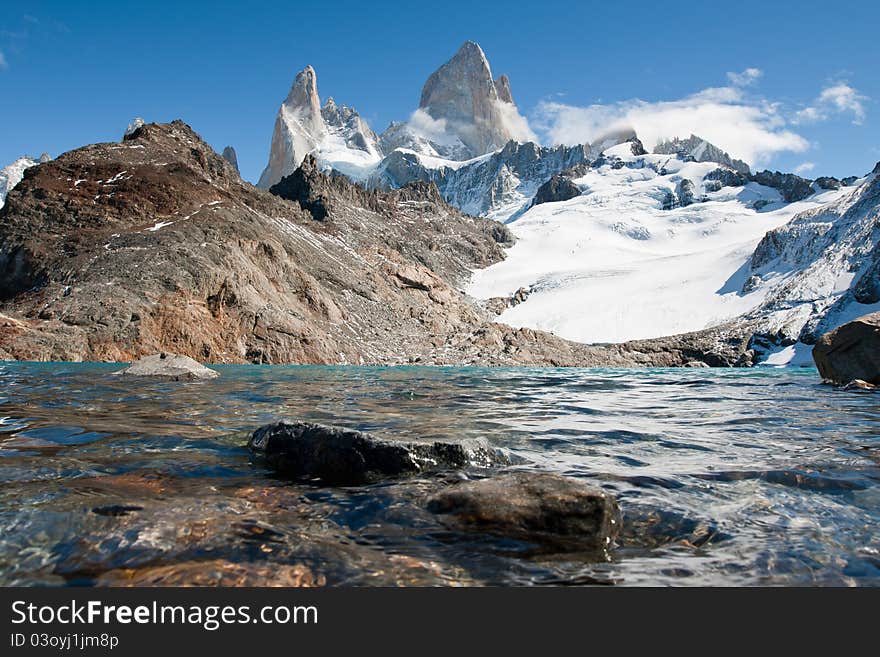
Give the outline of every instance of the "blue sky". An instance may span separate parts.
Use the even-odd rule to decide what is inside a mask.
[[[519,109],[544,142],[585,139],[610,124],[633,123],[640,134],[687,130],[691,122],[733,153],[746,153],[759,164],[790,171],[799,168],[808,176],[863,174],[880,159],[879,2],[813,2],[512,2],[374,3],[334,0],[330,2],[243,3],[111,2],[5,2],[0,10],[0,164],[25,154],[58,153],[92,142],[118,140],[130,120],[139,115],[152,122],[183,118],[219,151],[229,143],[236,148],[244,177],[255,181],[266,162],[275,114],[297,71],[309,63],[316,67],[320,95],[356,107],[378,133],[392,120],[405,120],[416,107],[424,80],[468,38],[482,44],[495,74],[508,73]]]

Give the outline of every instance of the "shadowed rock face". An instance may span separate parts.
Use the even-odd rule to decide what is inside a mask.
[[[568,200],[579,196],[581,192],[577,185],[569,178],[561,174],[556,174],[540,187],[539,187],[534,199],[532,205],[536,205],[549,202],[556,202]]]
[[[880,313],[873,313],[859,318],[821,336],[813,349],[812,354],[820,374],[825,381],[839,385],[845,385],[857,379],[873,385],[880,385]]]

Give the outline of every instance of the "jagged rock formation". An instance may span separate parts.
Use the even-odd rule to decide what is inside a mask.
[[[677,155],[683,159],[691,159],[698,162],[716,162],[746,175],[750,173],[749,167],[745,162],[732,158],[724,151],[703,139],[693,134],[686,139],[676,138],[661,142],[654,147],[653,152],[659,154],[668,154]]]
[[[222,152],[222,157],[234,168],[236,172],[240,174],[240,170],[238,164],[237,155],[235,149],[231,146],[226,146]]]
[[[803,343],[814,344],[821,335],[851,318],[863,315],[880,301],[880,215],[880,177],[873,173],[865,182],[833,203],[800,213],[784,226],[767,233],[758,245],[749,261],[749,270],[753,278],[781,281],[762,304],[747,316],[761,322],[760,332],[770,344],[767,348]]]
[[[469,151],[471,157],[497,150],[510,141],[525,140],[532,137],[514,104],[508,79],[504,75],[496,82],[493,78],[488,61],[480,46],[474,42],[468,40],[455,55],[428,78],[422,91],[419,108],[436,121],[444,123],[447,131],[457,136]]]
[[[542,147],[532,142],[520,143],[510,141],[498,152],[462,165],[444,164],[437,166],[413,152],[395,151],[385,158],[371,181],[371,186],[395,188],[413,181],[427,181],[434,182],[447,202],[471,215],[507,218],[519,211],[528,208],[539,187],[554,175],[578,165],[587,165],[597,153],[590,145],[572,146]]]
[[[537,205],[542,203],[564,201],[580,195],[580,188],[568,177],[562,174],[556,174],[539,188],[532,202],[532,205]]]
[[[754,174],[750,176],[750,180],[766,186],[774,188],[780,191],[783,199],[786,203],[790,203],[802,200],[812,195],[814,191],[810,181],[794,174],[789,173],[773,172],[766,170]]]
[[[297,74],[287,98],[282,104],[277,115],[273,134],[268,165],[261,175],[258,186],[267,189],[297,169],[308,154],[314,153],[321,163],[322,168],[337,170],[356,179],[363,176],[361,169],[374,167],[381,155],[377,137],[355,110],[344,105],[339,106],[329,97],[322,108],[318,94],[316,73],[310,65]]]
[[[270,150],[269,163],[261,175],[258,185],[267,189],[297,168],[307,154],[316,149],[326,135],[326,129],[321,112],[315,72],[310,65],[297,74],[287,97],[279,109],[275,122]]]

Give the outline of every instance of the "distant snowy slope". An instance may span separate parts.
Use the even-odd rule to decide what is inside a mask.
[[[633,155],[628,143],[608,149],[598,167],[575,179],[583,194],[570,200],[534,206],[509,225],[518,240],[505,261],[475,273],[468,292],[478,298],[507,297],[524,287],[530,291],[526,299],[502,312],[498,320],[515,326],[549,330],[564,338],[585,342],[614,342],[663,336],[706,328],[743,315],[763,303],[772,287],[758,284],[743,295],[744,264],[767,231],[783,225],[800,212],[834,201],[848,191],[825,191],[799,203],[784,204],[777,190],[750,182],[740,186],[720,186],[717,163],[684,161],[676,155]],[[681,207],[691,195],[694,202]]]
[[[5,200],[8,192],[20,182],[26,169],[37,164],[39,162],[28,157],[22,157],[0,170],[0,209],[5,204]]]

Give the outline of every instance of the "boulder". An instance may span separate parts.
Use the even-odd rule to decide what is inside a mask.
[[[407,442],[382,438],[363,432],[340,427],[302,422],[287,422],[283,421],[261,427],[250,434],[248,448],[271,468],[280,474],[295,478],[316,478],[329,485],[359,485],[418,473],[429,470],[475,466],[485,467],[498,463],[507,463],[507,459],[484,441],[470,440],[443,442]]]
[[[843,325],[821,336],[812,350],[813,359],[824,381],[839,385],[845,385],[857,379],[873,385],[880,385],[880,312],[866,315]]]
[[[158,377],[163,377],[178,381],[183,381],[215,378],[220,375],[216,371],[206,367],[191,358],[185,356],[161,353],[143,358],[116,373],[118,375]]]
[[[621,524],[620,510],[614,498],[600,489],[591,487],[576,479],[553,474],[526,472],[517,472],[495,477],[452,485],[429,498],[428,509],[435,513],[448,515],[462,526],[538,543],[569,544],[577,549],[589,548],[598,549],[609,547],[619,532]]]

